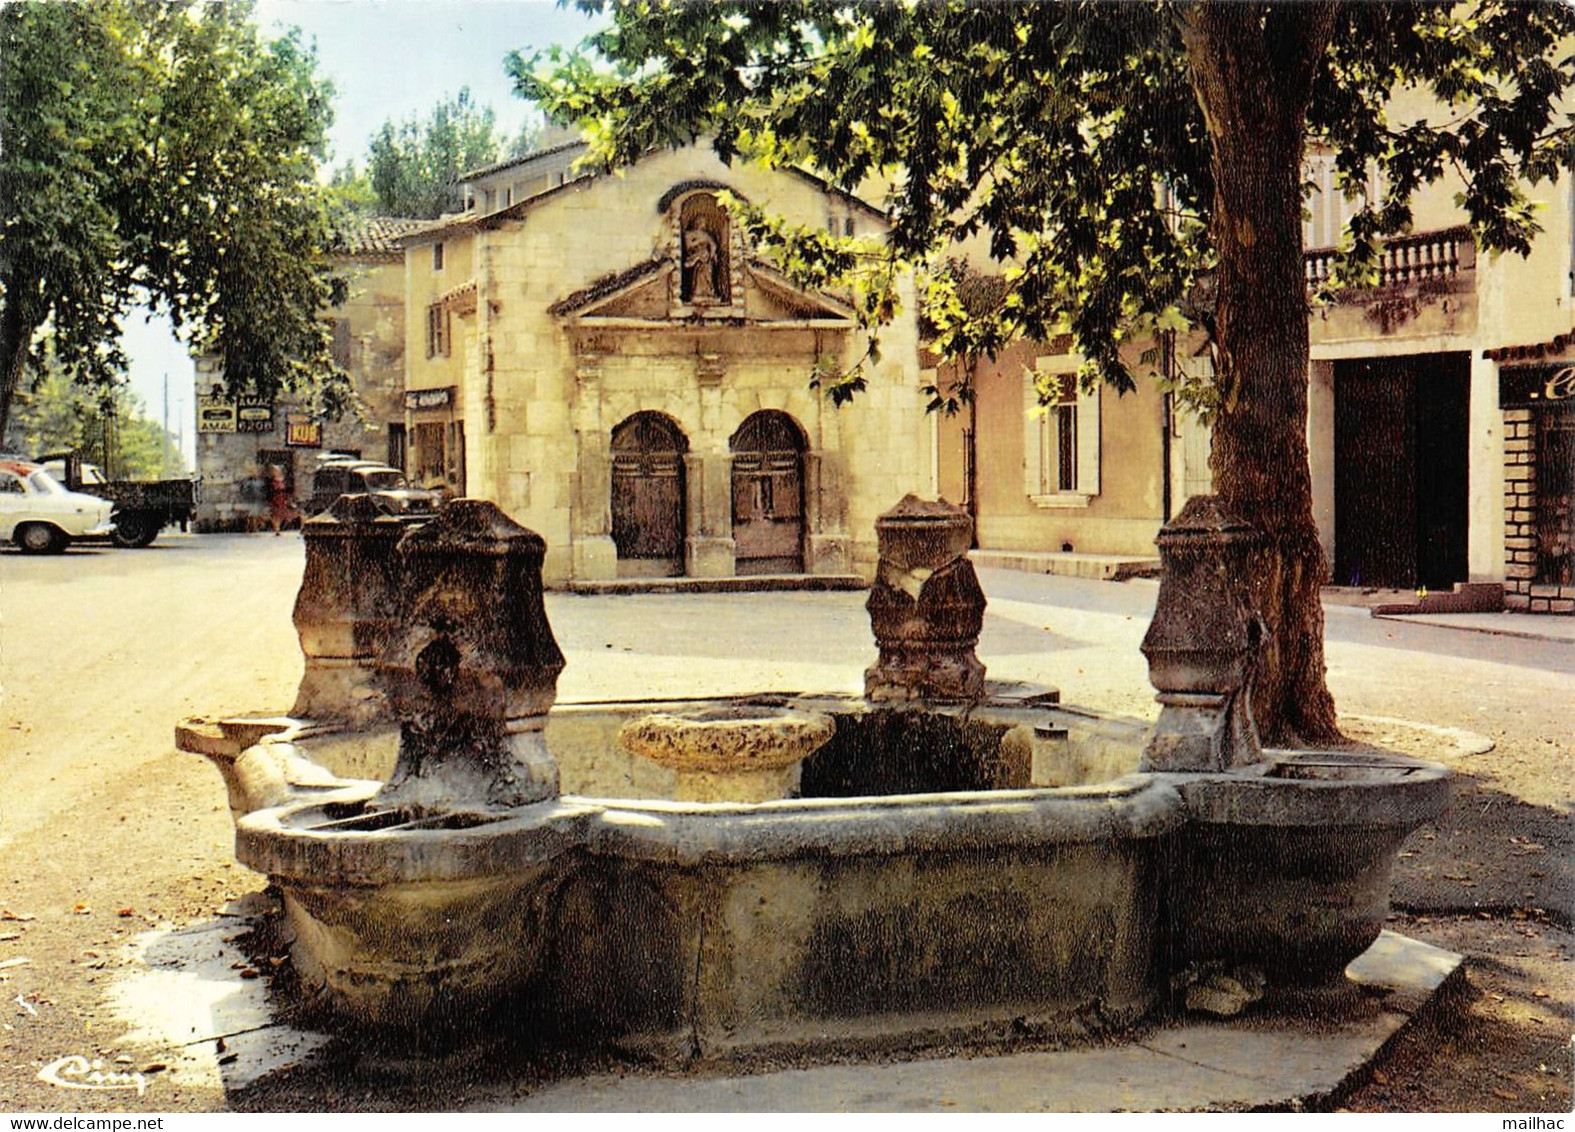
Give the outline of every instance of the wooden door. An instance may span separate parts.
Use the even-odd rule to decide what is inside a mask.
[[[684,537],[684,440],[677,427],[656,413],[637,413],[612,431],[612,533],[622,573],[635,574],[675,575],[682,574]]]
[[[769,410],[749,417],[732,438],[733,531],[737,574],[800,573],[803,569],[803,439],[796,425],[786,414]]]
[[[1444,588],[1467,578],[1469,369],[1469,356],[1460,353],[1351,360],[1335,363],[1335,584],[1385,588]]]

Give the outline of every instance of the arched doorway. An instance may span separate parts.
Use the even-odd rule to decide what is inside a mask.
[[[806,445],[803,434],[791,417],[776,410],[757,412],[745,420],[729,442],[732,453],[733,532],[737,575],[799,573],[803,571],[803,456]]]
[[[611,510],[612,537],[616,547],[620,576],[675,576],[683,572],[685,522],[684,455],[688,445],[679,427],[667,417],[655,412],[639,412],[614,427],[611,440],[612,460]]]

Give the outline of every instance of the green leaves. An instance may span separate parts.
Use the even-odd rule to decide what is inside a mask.
[[[1342,280],[1359,281],[1375,267],[1378,237],[1405,231],[1411,223],[1410,200],[1421,186],[1449,175],[1463,185],[1455,200],[1468,217],[1479,245],[1486,250],[1527,252],[1538,228],[1525,188],[1556,177],[1575,155],[1575,124],[1561,108],[1563,94],[1575,80],[1575,63],[1560,46],[1575,34],[1575,9],[1560,3],[1504,3],[1481,0],[1468,8],[1416,3],[1341,5],[1336,33],[1309,107],[1309,135],[1337,150],[1339,169],[1356,181],[1375,171],[1385,188],[1381,199],[1366,200],[1352,222],[1348,261],[1336,266]],[[1429,92],[1443,108],[1442,122],[1392,120],[1391,96],[1410,90]]]
[[[920,285],[927,315],[945,357],[984,357],[1019,335],[1045,336],[1070,328],[1101,373],[1130,388],[1117,351],[1120,321],[1133,310],[1172,307],[1210,260],[1206,228],[1196,220],[1211,195],[1206,145],[1174,29],[1159,9],[1129,5],[835,4],[803,0],[780,4],[736,2],[697,8],[678,4],[608,4],[613,26],[593,38],[585,54],[514,61],[517,88],[557,118],[592,126],[600,160],[611,166],[632,161],[653,146],[679,146],[707,136],[724,158],[803,164],[848,190],[879,177],[892,224],[884,249],[854,254],[819,233],[773,231],[752,220],[750,232],[801,284],[851,287],[861,318],[878,320],[894,311],[872,268],[890,277],[960,255],[959,242],[983,235],[989,255],[1016,268],[1013,287],[990,311],[958,313],[944,285]]]
[[[839,4],[828,0],[694,4],[582,0],[580,7],[613,17],[581,52],[512,59],[517,89],[556,118],[590,127],[598,159],[609,166],[630,163],[652,148],[709,139],[723,158],[805,164],[848,190],[876,177],[886,182],[892,261],[921,271],[980,246],[1011,271],[1009,293],[989,311],[968,312],[945,286],[920,284],[938,350],[957,360],[988,355],[1013,338],[1070,332],[1093,371],[1124,389],[1133,383],[1119,353],[1125,335],[1146,314],[1166,329],[1213,325],[1204,284],[1216,261],[1210,225],[1215,204],[1211,146],[1179,30],[1191,7],[1168,3]],[[1410,200],[1420,187],[1450,172],[1462,178],[1461,201],[1484,247],[1524,251],[1537,228],[1522,185],[1569,167],[1575,133],[1556,105],[1575,72],[1556,46],[1575,33],[1575,8],[1481,0],[1467,6],[1395,1],[1338,5],[1328,48],[1321,56],[1307,52],[1308,28],[1328,15],[1313,5],[1268,6],[1260,22],[1284,74],[1308,83],[1307,133],[1334,151],[1340,171],[1354,185],[1377,169],[1386,192],[1357,211],[1339,280],[1352,280],[1375,268],[1380,239],[1410,224]],[[769,245],[789,272],[831,281],[848,261],[817,235],[781,233]],[[1427,89],[1453,110],[1445,124],[1389,121],[1391,101],[1409,87]]]
[[[398,125],[388,120],[369,142],[367,174],[381,214],[400,217],[433,219],[462,207],[457,188],[460,175],[497,161],[502,151],[495,130],[495,111],[474,102],[467,87],[461,88],[457,96],[441,101],[423,121],[413,117]]]
[[[322,312],[334,294],[323,249],[329,237],[324,193],[315,177],[331,113],[328,88],[316,76],[313,55],[293,35],[270,43],[260,40],[244,6],[108,0],[96,4],[17,3],[0,10],[0,139],[0,363],[4,363],[2,420],[24,365],[39,365],[38,333],[48,326],[59,363],[80,380],[108,386],[124,366],[116,343],[120,318],[137,301],[164,310],[200,347],[224,354],[230,384],[264,393],[335,376]]]

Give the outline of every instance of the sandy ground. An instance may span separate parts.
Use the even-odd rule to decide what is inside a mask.
[[[500,1076],[550,1072],[490,1055],[452,1056],[414,1071],[345,1043],[331,1043],[319,1070],[254,1081],[234,1072],[246,1026],[269,994],[288,995],[288,967],[225,912],[265,883],[231,860],[231,822],[218,775],[202,760],[173,750],[172,725],[186,715],[284,710],[302,671],[289,615],[302,564],[299,537],[175,535],[137,552],[77,548],[56,559],[0,555],[0,1109],[31,1111],[450,1108]],[[1369,619],[1362,610],[1329,610],[1330,682],[1352,736],[1449,762],[1463,774],[1452,814],[1408,843],[1395,877],[1395,929],[1468,955],[1471,988],[1457,1007],[1410,1031],[1341,1104],[1362,1111],[1569,1111],[1571,1100],[1575,863],[1571,848],[1575,647]],[[560,683],[561,700],[766,690],[857,690],[873,652],[860,594],[549,597],[549,616],[570,663]],[[1054,683],[1069,702],[1148,717],[1154,707],[1137,646],[1153,605],[1153,584],[1089,583],[984,571],[991,607],[979,652],[995,677]],[[130,985],[154,948],[202,951],[212,978]],[[188,1036],[152,1036],[142,1026],[150,995],[195,1005]],[[37,1080],[46,1065],[68,1081],[94,1070],[142,1077],[145,1091],[68,1089]],[[185,1072],[195,1057],[208,1072]]]

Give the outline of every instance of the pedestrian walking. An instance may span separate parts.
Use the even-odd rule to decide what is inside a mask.
[[[280,535],[282,526],[295,514],[284,472],[280,466],[272,465],[269,470],[268,496],[270,520],[275,536]]]

